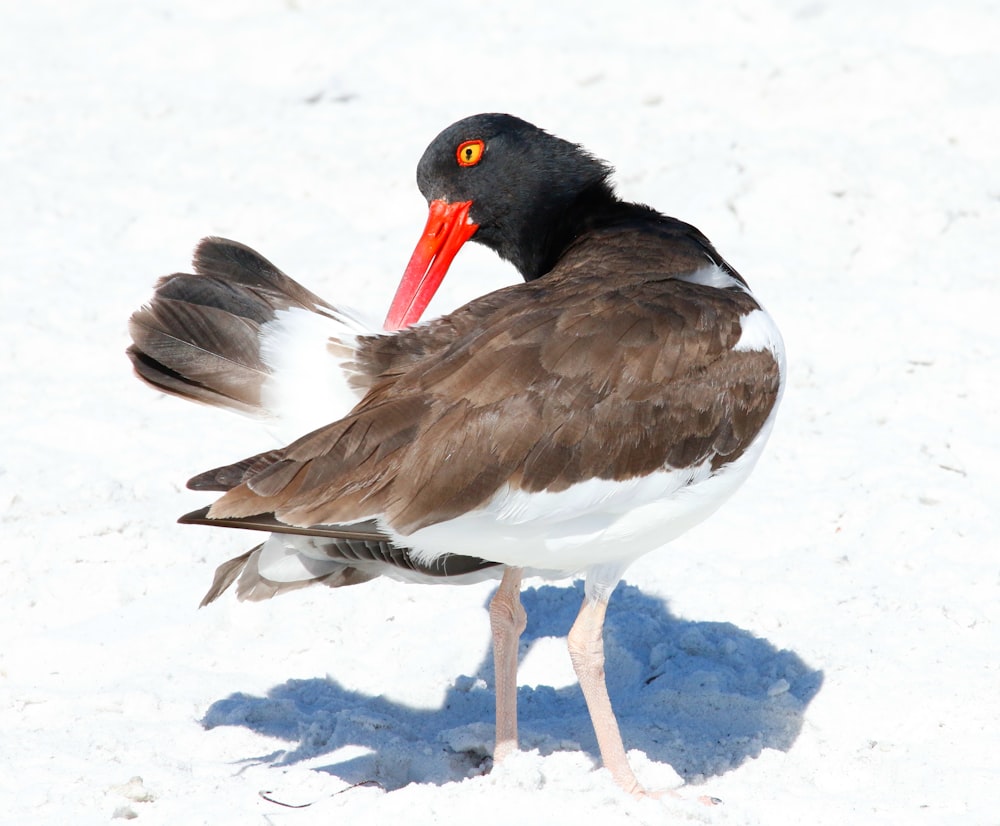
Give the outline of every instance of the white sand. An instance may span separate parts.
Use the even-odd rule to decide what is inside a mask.
[[[1000,150],[1000,17],[993,2],[725,2],[507,3],[144,2],[8,3],[0,30],[0,508],[0,822],[88,825],[135,817],[143,824],[664,824],[1000,824],[997,751],[1000,716],[1000,566],[998,562]],[[493,587],[423,588],[379,582],[338,591],[308,590],[264,604],[220,603],[195,610],[217,564],[252,544],[254,536],[175,525],[175,517],[208,501],[182,487],[189,475],[272,446],[254,423],[156,395],[130,376],[125,322],[160,275],[185,268],[197,238],[214,233],[247,242],[324,297],[383,312],[426,218],[412,175],[421,151],[443,126],[470,113],[512,111],[614,162],[621,193],[698,225],[752,284],[784,329],[791,378],[776,432],[752,481],[712,521],[634,566],[613,599],[608,632],[610,685],[641,780],[725,799],[723,807],[625,799],[596,765],[595,744],[562,640],[579,603],[579,584],[529,585],[521,696],[523,753],[489,776],[477,768],[493,734],[486,604]],[[461,252],[431,314],[517,278],[515,272],[481,248]]]

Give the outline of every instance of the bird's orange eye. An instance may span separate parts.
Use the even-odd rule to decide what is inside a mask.
[[[485,146],[482,140],[476,139],[462,142],[458,147],[456,153],[457,160],[460,166],[470,167],[478,164],[482,157]]]

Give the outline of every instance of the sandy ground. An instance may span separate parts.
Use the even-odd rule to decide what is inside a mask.
[[[676,2],[448,4],[97,1],[9,5],[0,31],[0,388],[0,503],[4,536],[0,579],[0,822],[90,825],[128,817],[150,824],[461,823],[1000,824],[996,758],[1000,703],[1000,564],[997,556],[999,326],[994,321],[1000,229],[1000,12],[992,2],[730,2],[698,6]],[[334,592],[305,590],[265,605],[222,601],[196,611],[215,566],[253,541],[237,533],[180,526],[173,519],[207,500],[182,488],[189,475],[272,445],[254,423],[155,395],[130,376],[125,323],[158,276],[184,268],[199,237],[216,234],[247,242],[324,297],[383,312],[425,219],[412,171],[426,143],[449,122],[479,111],[509,111],[583,145],[615,164],[620,192],[698,225],[753,285],[784,330],[791,376],[777,430],[754,478],[712,521],[634,565],[611,602],[608,680],[639,775],[648,785],[723,798],[724,806],[625,799],[603,771],[562,639],[580,601],[580,583],[529,584],[520,692],[524,754],[484,775],[493,708],[485,606],[493,587],[423,588],[380,582]],[[486,250],[465,249],[430,311],[436,314],[517,277]]]

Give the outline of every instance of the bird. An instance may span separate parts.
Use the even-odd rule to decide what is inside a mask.
[[[665,545],[712,514],[749,476],[773,428],[785,382],[785,349],[778,327],[742,277],[696,227],[616,194],[612,167],[583,148],[512,115],[488,112],[459,120],[434,137],[417,165],[416,184],[428,203],[428,218],[381,327],[345,306],[326,303],[246,245],[220,238],[204,238],[195,251],[193,271],[161,278],[150,302],[132,314],[128,355],[139,378],[164,393],[278,422],[301,421],[298,437],[282,446],[194,476],[188,487],[222,494],[210,505],[180,518],[180,522],[255,529],[270,534],[262,544],[219,566],[203,606],[235,583],[238,599],[261,600],[307,585],[348,586],[384,575],[414,584],[501,581],[489,603],[496,685],[495,765],[517,750],[517,661],[526,618],[519,594],[524,577],[585,577],[584,600],[566,639],[570,657],[591,717],[603,765],[625,793],[646,795],[629,762],[606,686],[603,629],[609,598],[632,561]],[[512,264],[523,278],[427,322],[420,318],[458,252],[469,241],[484,245]]]

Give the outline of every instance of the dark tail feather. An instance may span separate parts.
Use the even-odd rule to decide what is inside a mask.
[[[286,275],[265,258],[247,246],[235,241],[209,236],[201,241],[195,251],[193,264],[197,274],[242,287],[258,296],[268,298],[267,304],[273,309],[284,309],[295,306],[311,309],[333,309],[330,305]]]
[[[261,387],[269,372],[260,355],[260,326],[274,319],[277,311],[297,307],[325,314],[331,307],[248,247],[226,239],[206,238],[199,244],[194,257],[195,275],[177,274],[159,280],[151,303],[134,313],[128,325],[134,343],[126,350],[137,375],[155,388],[188,399],[258,415],[266,413],[261,407]]]
[[[216,571],[211,586],[198,607],[205,607],[215,600],[236,581],[237,585],[236,596],[241,601],[262,601],[287,592],[318,584],[334,588],[363,583],[377,577],[376,573],[363,571],[346,564],[319,578],[287,582],[275,582],[264,577],[258,572],[257,562],[263,543],[242,554],[220,565]]]
[[[262,545],[258,545],[245,553],[222,564],[216,570],[211,587],[202,600],[199,607],[205,607],[225,592],[241,573],[253,554],[259,551]]]
[[[212,518],[208,516],[210,508],[205,507],[184,515],[177,521],[181,523],[264,531],[291,536],[304,536],[318,541],[311,546],[313,553],[321,549],[330,561],[343,565],[342,569],[306,582],[322,582],[333,588],[364,581],[376,576],[386,568],[394,568],[418,574],[430,581],[465,576],[489,569],[499,569],[499,563],[465,555],[445,554],[430,560],[422,560],[410,549],[398,546],[371,520],[344,525],[332,524],[303,527],[289,525],[276,519],[273,514],[260,514],[248,517],[230,518]],[[213,599],[224,590],[245,567],[248,571],[240,581],[262,580],[269,587],[276,584],[258,574],[256,566],[257,556],[250,556],[261,549],[261,545],[244,555],[220,566],[209,595]],[[241,599],[265,599],[272,595],[246,596],[242,588],[238,593]],[[227,566],[238,564],[238,570],[230,575]]]

